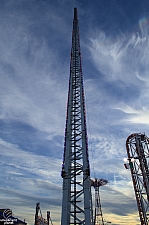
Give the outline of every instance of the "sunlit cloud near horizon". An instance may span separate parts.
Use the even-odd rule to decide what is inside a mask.
[[[1,52],[0,61],[0,161],[1,168],[0,181],[0,208],[10,208],[17,217],[26,220],[29,225],[34,224],[35,207],[37,202],[41,203],[42,214],[46,217],[46,211],[50,211],[54,225],[60,224],[61,215],[62,191],[61,165],[63,158],[63,149],[69,74],[70,55],[73,15],[73,9],[77,6],[79,21],[83,72],[89,148],[89,158],[91,170],[91,177],[108,179],[109,183],[100,190],[103,213],[105,220],[110,221],[114,225],[139,224],[139,217],[130,172],[124,168],[123,158],[127,157],[125,143],[127,138],[131,133],[144,132],[149,136],[149,99],[149,81],[148,77],[149,65],[149,4],[147,0],[127,2],[116,0],[109,1],[105,0],[85,1],[56,0],[46,1],[7,0],[0,2],[0,48]],[[94,189],[92,193],[94,200]]]

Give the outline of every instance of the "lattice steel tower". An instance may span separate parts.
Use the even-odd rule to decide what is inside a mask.
[[[69,86],[68,95],[67,112],[65,134],[64,152],[62,170],[61,174],[63,179],[63,189],[62,210],[61,225],[77,224],[92,225],[92,203],[91,196],[90,175],[90,171],[88,151],[88,146],[86,124],[85,106],[84,97],[83,82],[81,61],[81,57],[79,35],[79,28],[77,16],[77,10],[78,9],[74,8],[74,15],[72,37],[71,59],[70,64],[70,71]]]
[[[105,225],[102,211],[101,204],[99,191],[99,187],[106,185],[108,182],[108,181],[104,179],[100,179],[94,178],[96,179],[91,179],[91,186],[93,186],[95,190],[95,205],[94,220],[94,225],[104,225],[104,223]]]
[[[126,143],[126,147],[127,151],[129,164],[131,172],[134,188],[140,219],[141,225],[148,225],[149,223],[149,167],[148,169],[149,163],[149,138],[144,134],[138,133],[137,133],[130,135],[127,139]]]

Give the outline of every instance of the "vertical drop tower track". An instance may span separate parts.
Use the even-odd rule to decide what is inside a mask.
[[[90,171],[88,149],[86,122],[85,105],[84,94],[83,81],[81,59],[80,45],[79,34],[79,28],[77,14],[77,10],[78,9],[74,8],[74,14],[72,36],[71,58],[70,63],[70,71],[69,86],[68,95],[67,110],[66,123],[65,134],[64,151],[62,169],[61,175],[63,179],[63,189],[62,208],[61,225],[68,225],[72,224],[76,225],[80,224],[89,225],[93,224],[93,220],[91,192],[90,177]]]

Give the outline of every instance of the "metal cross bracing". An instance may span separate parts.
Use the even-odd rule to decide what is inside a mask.
[[[104,225],[104,223],[105,225],[102,211],[101,204],[99,191],[99,187],[106,185],[108,182],[108,181],[104,179],[100,179],[94,178],[96,179],[91,179],[91,186],[94,187],[95,191],[95,205],[94,220],[94,225]]]
[[[136,133],[131,135],[127,138],[126,145],[127,153],[133,182],[134,188],[140,219],[141,225],[148,225],[149,221],[149,170],[148,165],[149,167],[149,138],[144,134],[140,133]]]
[[[74,15],[72,37],[71,59],[70,64],[70,74],[69,83],[68,98],[67,109],[66,124],[65,133],[64,152],[63,159],[62,170],[61,174],[63,179],[63,191],[62,206],[61,225],[78,224],[92,225],[93,218],[92,207],[91,191],[90,180],[90,171],[88,151],[87,131],[86,126],[85,104],[84,97],[81,57],[79,35],[79,28],[77,16],[77,10],[78,9],[74,8]]]

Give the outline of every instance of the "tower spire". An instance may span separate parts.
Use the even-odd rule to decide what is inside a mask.
[[[70,67],[70,71],[69,86],[68,95],[67,110],[66,123],[65,134],[64,151],[62,168],[63,188],[62,210],[61,225],[67,225],[72,224],[76,225],[79,224],[92,225],[92,205],[91,194],[90,175],[90,171],[88,151],[87,131],[86,126],[85,104],[84,97],[83,78],[82,73],[81,56],[80,47],[79,32],[79,28],[77,14],[77,8],[74,8],[74,17],[73,22],[72,41],[71,54]]]

